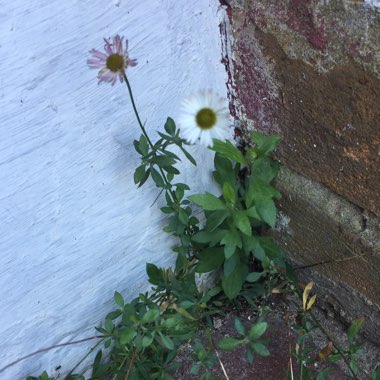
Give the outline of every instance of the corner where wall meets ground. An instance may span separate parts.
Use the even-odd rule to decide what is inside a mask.
[[[317,279],[320,299],[340,318],[348,323],[359,316],[366,317],[366,337],[380,343],[380,117],[380,5],[377,1],[345,0],[231,0],[222,2],[227,11],[228,21],[224,29],[226,43],[224,60],[229,76],[231,110],[241,126],[243,137],[249,139],[250,130],[255,129],[269,133],[279,133],[283,138],[277,155],[284,166],[277,183],[284,196],[279,203],[281,218],[276,238],[296,266],[308,267],[302,273],[310,279]]]

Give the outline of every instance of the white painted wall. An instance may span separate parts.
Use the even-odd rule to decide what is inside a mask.
[[[365,0],[365,4],[367,4],[373,7],[375,7],[380,8],[380,0]]]
[[[4,1],[0,9],[0,52],[1,60],[0,83],[0,217],[0,367],[41,348],[93,335],[95,327],[113,307],[112,297],[116,289],[129,299],[146,288],[145,265],[147,261],[166,266],[173,262],[174,255],[170,252],[171,240],[161,232],[163,221],[158,204],[150,207],[158,191],[152,184],[137,190],[133,182],[133,172],[139,161],[131,143],[139,135],[124,85],[97,85],[96,72],[87,68],[88,49],[103,47],[102,37],[120,33],[130,40],[130,57],[138,59],[139,65],[128,72],[136,97],[137,104],[150,135],[163,125],[168,115],[177,117],[179,104],[183,97],[201,88],[210,87],[225,95],[225,73],[220,61],[218,0],[185,1],[171,0],[70,0]],[[22,379],[29,374],[36,375],[61,365],[63,373],[71,368],[94,342],[50,351],[20,362],[0,374],[0,379]],[[211,153],[206,150],[197,148],[196,156],[201,165],[195,170],[188,166],[185,176],[195,192],[210,188]]]

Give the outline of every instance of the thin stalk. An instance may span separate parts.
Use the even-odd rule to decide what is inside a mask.
[[[224,376],[226,380],[230,380],[225,368],[221,360],[220,356],[213,340],[212,334],[208,328],[206,331],[206,335],[208,336],[212,350],[215,352],[218,362],[222,370]]]
[[[220,356],[216,348],[214,346],[214,351],[216,355],[221,368],[224,376],[225,376],[226,380],[229,380],[229,378],[224,366],[220,358]]]
[[[291,332],[288,315],[287,313],[285,317],[286,319],[288,329],[289,347],[289,364],[290,370],[291,380],[294,380],[293,367],[292,357],[291,346]]]
[[[126,374],[125,379],[126,380],[130,379],[129,378],[130,372],[134,364],[136,357],[136,350],[134,350],[133,353],[131,361]]]
[[[67,342],[50,346],[36,351],[24,356],[19,358],[12,362],[1,368],[0,369],[0,373],[4,372],[7,369],[13,366],[21,361],[33,356],[41,353],[46,352],[52,349],[65,346],[72,345],[84,342],[95,339],[99,339],[104,338],[101,336],[94,336],[86,338],[75,341]]]
[[[106,338],[103,338],[94,346],[90,349],[88,353],[76,364],[68,374],[68,376],[72,374],[87,358],[89,355],[93,353],[96,349],[105,339]]]
[[[300,360],[300,379],[302,380],[303,378],[303,372],[304,366],[302,358],[302,354]],[[301,353],[303,353],[304,349],[305,341],[304,338],[302,342]]]
[[[355,373],[351,367],[350,363],[346,356],[335,341],[327,331],[320,323],[311,311],[310,310],[310,315],[315,323],[319,326],[318,327],[333,344],[334,347],[338,352],[348,367],[349,371],[352,373],[353,379],[358,379],[357,375]],[[359,369],[369,378],[370,378],[369,374],[364,369],[360,368]]]
[[[126,75],[125,71],[123,71],[123,76],[127,86],[132,106],[137,120],[140,128],[141,129],[143,134],[146,138],[148,142],[148,143],[152,150],[154,149],[154,146],[147,133],[138,113],[135,103],[131,87],[128,79]],[[170,188],[170,184],[164,172],[160,166],[158,166],[160,172],[163,178],[165,183],[174,203],[177,203],[175,194]],[[156,156],[155,152],[153,156]]]
[[[334,347],[340,355],[343,360],[347,366],[353,377],[353,379],[358,379],[357,375],[356,375],[351,367],[350,363],[345,354],[340,348],[336,341],[322,325],[315,316],[311,310],[308,311],[308,312],[312,319],[316,324],[317,326],[328,339],[330,341],[331,341]],[[370,380],[370,375],[364,369],[359,367],[360,372],[361,370]],[[290,301],[297,307],[298,307],[297,303],[294,302],[294,301]]]

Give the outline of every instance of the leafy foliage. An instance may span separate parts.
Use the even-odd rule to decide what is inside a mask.
[[[276,175],[279,168],[278,164],[271,159],[269,155],[275,148],[279,140],[278,137],[265,136],[255,132],[253,136],[256,143],[253,147],[249,147],[242,152],[228,141],[222,142],[214,139],[215,165],[214,178],[221,188],[222,194],[218,197],[208,193],[190,196],[188,199],[205,210],[206,226],[193,235],[192,240],[198,251],[196,255],[199,261],[196,271],[214,270],[223,269],[221,280],[223,290],[230,300],[236,298],[240,293],[246,281],[255,282],[265,279],[270,269],[284,265],[281,251],[271,242],[269,238],[261,239],[263,228],[274,227],[276,219],[276,208],[273,200],[280,198],[280,193],[272,186],[272,182]],[[210,247],[223,248],[224,258],[218,252],[216,257],[212,259],[204,251],[209,252]],[[250,273],[252,267],[260,268],[260,275]]]
[[[234,319],[237,336],[223,338],[215,346],[211,331],[214,316],[221,313],[221,306],[229,303],[254,305],[256,300],[271,293],[280,276],[279,269],[285,269],[291,283],[294,273],[283,260],[283,253],[266,234],[267,230],[275,226],[277,213],[275,202],[282,195],[272,186],[280,165],[270,157],[279,142],[279,136],[266,136],[257,132],[252,133],[253,145],[239,149],[229,141],[214,140],[212,149],[215,153],[213,178],[220,187],[220,196],[209,193],[185,196],[190,187],[186,184],[174,180],[180,172],[177,166],[182,159],[170,149],[174,147],[195,166],[196,162],[187,149],[187,142],[180,137],[179,131],[173,119],[167,118],[164,127],[165,133],[158,132],[159,139],[153,144],[138,116],[131,93],[132,102],[142,133],[139,139],[133,142],[134,148],[141,158],[141,163],[134,172],[134,183],[140,187],[150,178],[160,190],[158,196],[163,194],[167,204],[160,209],[167,217],[168,222],[163,231],[177,237],[178,244],[172,249],[177,255],[175,269],[163,269],[147,262],[146,269],[149,281],[152,285],[151,292],[142,294],[127,303],[120,292],[115,292],[114,297],[116,308],[107,315],[102,325],[96,328],[104,345],[97,353],[94,360],[90,380],[110,379],[114,380],[173,379],[172,374],[180,364],[175,361],[178,350],[184,342],[192,342],[195,363],[189,371],[202,380],[215,379],[212,370],[219,360],[217,350],[232,350],[242,346],[246,347],[246,359],[250,364],[256,355],[265,356],[270,355],[264,335],[268,328],[263,316],[249,326],[244,325],[239,318]],[[315,328],[322,328],[310,315],[317,296],[308,297],[314,284],[309,283],[303,292],[299,323],[294,327],[298,334],[296,346],[293,353],[299,366],[300,380],[315,378],[310,367],[313,361],[307,343],[310,334]],[[319,360],[345,360],[354,379],[359,370],[355,357],[362,354],[361,346],[357,341],[357,335],[365,320],[359,318],[353,322],[347,332],[349,347],[344,351],[330,341],[318,354]],[[215,287],[205,290],[196,285],[196,275],[209,272],[219,273],[219,278]],[[204,224],[200,222],[192,211],[197,207],[204,211]],[[27,380],[55,380],[44,371],[39,377],[28,377]],[[83,374],[70,374],[65,380],[85,380]],[[327,367],[317,375],[316,380],[324,380],[330,371]],[[206,332],[207,343],[198,333],[201,329]],[[378,368],[373,378],[379,380]]]

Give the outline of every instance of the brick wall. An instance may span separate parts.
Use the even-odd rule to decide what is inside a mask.
[[[283,139],[277,155],[284,166],[277,184],[284,194],[279,204],[283,218],[282,234],[277,233],[276,238],[297,266],[309,266],[307,277],[318,277],[320,299],[325,299],[325,307],[331,307],[347,322],[360,315],[367,316],[366,328],[369,337],[379,341],[380,299],[380,107],[380,10],[375,2],[352,1],[274,0],[223,0],[229,20],[226,29],[225,63],[230,77],[229,86],[232,110],[241,127],[243,138],[249,139],[249,130],[256,129],[270,133],[279,133]]]

